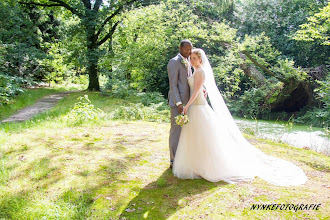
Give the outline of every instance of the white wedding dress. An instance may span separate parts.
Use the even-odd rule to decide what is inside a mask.
[[[282,186],[293,185],[299,185],[305,183],[307,178],[302,170],[294,164],[284,160],[266,155],[248,142],[241,134],[233,120],[224,102],[221,104],[223,109],[221,115],[212,103],[212,108],[208,104],[201,89],[198,93],[197,97],[187,111],[187,115],[190,122],[182,127],[180,138],[173,165],[173,174],[179,178],[188,179],[203,178],[211,182],[224,181],[230,183],[235,183],[243,181],[249,181],[253,179],[257,176],[273,184]],[[190,94],[194,93],[194,75],[188,78],[188,82],[190,87]],[[207,91],[211,93],[209,96],[212,102],[213,91],[211,86],[207,86]],[[203,68],[195,71],[203,71],[205,75],[210,74],[208,69]],[[214,80],[212,71],[212,77],[208,79]],[[221,98],[221,102],[223,99],[217,95],[217,99]],[[206,85],[209,85],[207,81]]]

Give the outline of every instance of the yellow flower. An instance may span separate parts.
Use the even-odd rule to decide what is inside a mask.
[[[183,114],[179,114],[181,115],[177,115],[175,118],[176,124],[181,126],[181,127],[189,122],[188,116]]]

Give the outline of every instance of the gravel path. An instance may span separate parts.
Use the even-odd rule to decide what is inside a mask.
[[[50,109],[54,107],[57,103],[60,100],[69,94],[73,92],[78,92],[76,91],[67,91],[69,92],[64,92],[51,95],[45,97],[39,100],[38,102],[31,106],[29,106],[19,111],[15,114],[8,118],[2,121],[3,123],[6,122],[20,122],[31,119],[33,117],[37,114],[41,113]]]

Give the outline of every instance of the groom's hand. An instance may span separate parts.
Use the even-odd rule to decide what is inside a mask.
[[[203,87],[203,93],[206,100],[208,95],[208,94],[205,87],[204,89]]]
[[[179,105],[178,106],[178,111],[180,115],[183,111],[183,105],[181,104]]]

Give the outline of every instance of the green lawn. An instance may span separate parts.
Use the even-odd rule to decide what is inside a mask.
[[[309,179],[305,185],[292,187],[282,187],[274,186],[258,178],[251,182],[234,185],[222,182],[212,183],[202,180],[180,180],[174,177],[169,167],[168,139],[169,123],[112,120],[110,115],[118,107],[129,102],[128,100],[116,99],[94,93],[80,92],[71,94],[65,98],[52,110],[42,114],[27,122],[6,124],[0,124],[0,219],[325,219],[330,216],[330,161],[329,157],[307,150],[294,148],[287,145],[254,138],[253,136],[246,136],[255,146],[267,153],[293,162],[303,168]],[[78,126],[69,125],[63,116],[72,108],[78,97],[87,94],[94,105],[102,109],[107,114],[102,120],[92,123],[84,123]],[[275,204],[321,204],[319,210],[290,211],[250,210],[252,204]]]
[[[68,85],[67,87],[61,86],[46,87],[40,88],[35,88],[25,89],[24,92],[19,95],[12,100],[10,104],[2,105],[0,105],[0,120],[2,120],[8,117],[19,110],[23,108],[31,105],[41,98],[47,95],[53,94],[58,92],[62,92],[70,90],[82,90],[82,86],[76,86],[76,87]]]

